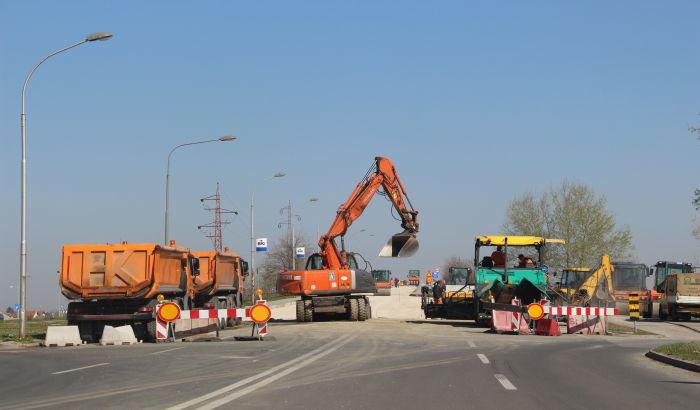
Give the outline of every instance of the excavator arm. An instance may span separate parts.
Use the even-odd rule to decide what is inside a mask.
[[[393,236],[382,250],[379,256],[388,257],[401,257],[413,255],[418,250],[418,242],[416,236],[419,226],[417,220],[417,214],[408,198],[405,187],[396,173],[394,166],[388,158],[376,157],[375,162],[355,188],[345,203],[340,206],[336,216],[327,233],[319,238],[319,245],[324,263],[324,269],[348,269],[348,260],[344,244],[344,235],[355,220],[360,217],[377,192],[382,189],[381,195],[385,195],[392,203],[399,215],[403,232]],[[339,236],[341,237],[341,250],[338,249],[334,239]]]
[[[589,275],[579,287],[576,292],[577,298],[580,302],[576,305],[583,305],[588,303],[593,299],[606,300],[614,302],[613,293],[612,273],[614,270],[610,257],[606,252],[601,257],[601,261],[599,267],[590,273]]]

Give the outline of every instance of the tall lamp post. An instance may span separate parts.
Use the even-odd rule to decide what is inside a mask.
[[[112,34],[105,32],[98,32],[85,37],[85,39],[53,52],[49,54],[40,61],[34,66],[25,80],[22,88],[21,97],[21,204],[21,218],[20,259],[20,303],[19,316],[20,320],[19,333],[19,337],[24,337],[26,333],[26,319],[25,315],[26,305],[26,282],[27,250],[26,227],[26,124],[25,97],[27,87],[32,76],[39,66],[51,57],[83,44],[96,41],[104,41],[112,38]]]
[[[316,231],[317,245],[315,246],[318,246],[318,242],[320,238],[320,231],[318,222],[317,221]],[[309,200],[310,203],[314,203],[319,201],[319,198],[315,197],[313,197],[309,199]],[[320,251],[320,248],[319,249]]]
[[[165,212],[164,235],[164,244],[167,245],[169,244],[169,200],[170,162],[173,152],[177,149],[181,147],[200,144],[214,142],[223,142],[232,141],[236,140],[236,137],[228,135],[219,138],[201,141],[192,142],[178,145],[171,149],[168,156],[167,160],[166,179],[166,185],[165,189],[166,193],[165,204]]]
[[[251,286],[251,303],[255,303],[255,261],[254,256],[255,248],[254,219],[254,189],[251,192],[251,202],[250,206],[251,212],[251,218],[250,222],[251,234],[250,264]],[[282,172],[278,172],[273,175],[258,182],[254,187],[255,187],[261,183],[275,178],[280,178],[286,176],[286,173]]]

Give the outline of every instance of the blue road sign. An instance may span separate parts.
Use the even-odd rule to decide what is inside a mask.
[[[438,280],[439,278],[439,272],[435,271],[431,272],[431,273],[433,280]]]
[[[542,265],[542,270],[546,275],[549,271],[549,267],[546,265]]]
[[[20,304],[15,304],[15,311],[19,311],[20,308]]]

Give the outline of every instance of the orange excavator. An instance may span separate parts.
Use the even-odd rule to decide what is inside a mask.
[[[370,272],[359,268],[354,253],[346,252],[344,237],[348,229],[356,219],[360,217],[376,193],[387,197],[398,214],[398,218],[404,231],[391,237],[379,254],[380,257],[407,257],[412,255],[419,249],[416,235],[418,231],[417,213],[408,198],[405,187],[398,176],[392,163],[388,158],[376,157],[375,161],[344,204],[339,207],[336,217],[327,233],[321,236],[319,243],[320,252],[312,255],[308,258],[305,270],[283,272],[278,275],[277,288],[280,294],[292,296],[301,296],[296,305],[296,317],[298,322],[311,322],[317,314],[341,314],[353,321],[363,321],[371,317],[371,309],[369,301],[365,294],[377,292],[376,284]],[[335,241],[340,236],[340,251]]]

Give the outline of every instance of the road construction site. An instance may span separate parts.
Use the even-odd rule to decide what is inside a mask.
[[[496,334],[469,321],[425,320],[421,314],[420,297],[410,296],[417,287],[407,286],[392,289],[392,296],[369,296],[376,315],[365,322],[331,321],[296,323],[293,299],[270,302],[273,315],[267,337],[262,341],[235,341],[236,336],[250,335],[250,324],[220,331],[218,339],[212,334],[195,336],[176,343],[144,343],[120,346],[87,345],[59,348],[21,348],[4,346],[0,349],[3,365],[0,369],[2,408],[13,409],[47,408],[148,408],[167,409],[262,408],[278,407],[291,408],[513,408],[529,409],[558,406],[586,409],[594,403],[597,408],[695,408],[699,374],[656,363],[643,356],[651,348],[668,342],[697,340],[700,326],[695,321],[679,326],[669,322],[643,321],[637,326],[657,334],[644,336],[626,335],[565,335],[554,337]],[[631,323],[619,316],[618,321],[630,327]]]

